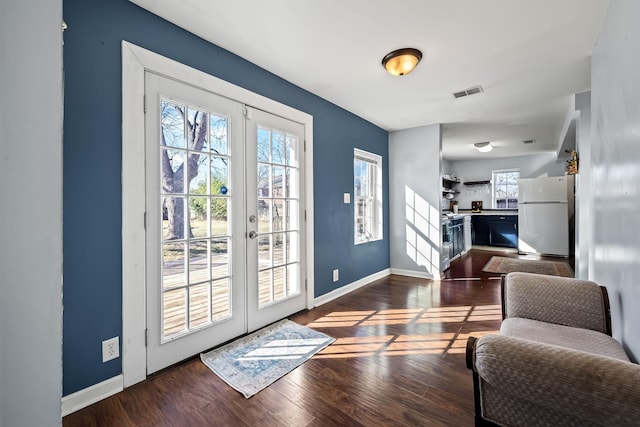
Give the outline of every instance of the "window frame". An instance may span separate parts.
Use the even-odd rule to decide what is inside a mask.
[[[492,170],[492,190],[491,194],[492,200],[492,208],[496,210],[517,210],[519,197],[517,180],[521,179],[520,178],[520,168],[512,168],[508,169],[504,169]],[[517,173],[517,177],[515,186],[516,196],[514,197],[498,198],[496,193],[498,185],[498,175],[508,174],[511,173]],[[505,200],[505,207],[498,207],[498,200]],[[510,199],[511,201],[515,200],[515,206],[509,204]],[[507,184],[508,187],[513,186],[512,185]],[[508,195],[508,188],[507,192]]]
[[[353,199],[354,213],[354,245],[364,244],[370,242],[378,241],[383,239],[383,210],[382,206],[383,202],[382,185],[382,165],[383,159],[380,155],[356,148],[354,148],[354,165],[353,176],[354,182],[353,187],[354,195]],[[368,183],[367,188],[372,190],[371,193],[364,196],[358,195],[358,179],[363,179],[356,175],[356,162],[359,161],[367,163],[367,171],[373,171],[368,177]],[[361,223],[365,224],[366,230],[372,237],[367,238],[359,238],[363,233],[357,232]],[[360,201],[364,201],[365,204],[360,214]]]

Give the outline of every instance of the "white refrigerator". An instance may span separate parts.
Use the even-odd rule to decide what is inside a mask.
[[[518,209],[518,251],[524,253],[532,253],[568,257],[570,252],[570,220],[573,216],[573,176],[561,176],[559,177],[547,177],[519,180]]]

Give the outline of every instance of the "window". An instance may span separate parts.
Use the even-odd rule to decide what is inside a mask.
[[[357,149],[354,149],[354,243],[358,244],[382,239],[382,160],[381,156]]]
[[[508,170],[495,170],[492,172],[493,176],[493,207],[496,209],[518,209],[518,181],[520,176],[518,169],[510,169]]]

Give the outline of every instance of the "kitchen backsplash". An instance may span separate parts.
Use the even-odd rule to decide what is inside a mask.
[[[460,209],[471,209],[471,201],[482,201],[483,209],[492,209],[492,205],[491,184],[471,185],[464,185],[462,182],[459,186],[459,192],[453,200],[457,200]]]

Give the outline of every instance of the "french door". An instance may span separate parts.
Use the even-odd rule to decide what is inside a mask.
[[[301,221],[304,203],[300,190],[302,159],[302,125],[247,107],[240,103],[185,83],[147,72],[145,76],[146,234],[146,286],[147,374],[151,373],[304,308],[306,299],[304,284],[303,246],[304,236]]]
[[[248,330],[254,330],[304,308],[306,299],[303,258],[304,236],[303,229],[304,201],[301,183],[304,142],[304,127],[300,124],[254,108],[248,108],[246,120],[247,162],[247,210],[249,218],[247,270],[248,290]]]

